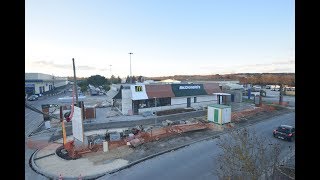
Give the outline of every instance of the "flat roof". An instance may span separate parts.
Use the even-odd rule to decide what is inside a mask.
[[[230,95],[232,94],[226,93],[212,93],[215,95]]]
[[[293,126],[287,125],[280,125],[280,127],[291,128],[293,128]]]
[[[223,109],[226,108],[231,108],[231,106],[219,104],[210,104],[212,105],[208,105],[208,107],[214,107]]]

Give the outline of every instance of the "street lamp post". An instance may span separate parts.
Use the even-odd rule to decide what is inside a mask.
[[[54,80],[54,75],[52,74],[53,83],[52,88],[53,91],[54,89],[54,84],[55,78]]]
[[[109,65],[110,67],[110,78],[112,75],[111,66],[113,65]]]
[[[157,117],[156,104],[156,97],[154,97],[155,109],[155,127],[157,123]]]
[[[134,53],[131,52],[127,54],[130,54],[130,83],[132,83],[132,77],[131,64],[131,55]]]

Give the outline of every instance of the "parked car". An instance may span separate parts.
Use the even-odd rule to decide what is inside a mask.
[[[280,125],[278,128],[273,131],[273,135],[274,137],[279,138],[285,140],[292,141],[295,137],[295,128],[291,126],[287,125]]]
[[[38,100],[38,96],[36,95],[32,95],[28,97],[28,101],[33,101]]]

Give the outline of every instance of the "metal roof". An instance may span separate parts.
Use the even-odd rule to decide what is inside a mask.
[[[220,88],[218,83],[206,83],[204,84],[203,85],[205,90],[209,95],[215,93],[222,93],[222,90]]]
[[[145,85],[146,89],[147,96],[150,98],[158,98],[171,97],[175,97],[175,96],[173,92],[170,84],[166,84],[168,85]]]

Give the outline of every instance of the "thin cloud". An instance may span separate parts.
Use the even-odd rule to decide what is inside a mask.
[[[59,69],[63,69],[70,70],[71,67],[72,69],[72,65],[68,64],[57,64],[51,61],[37,61],[33,62],[33,65],[44,68],[48,68],[53,69],[51,68]],[[103,71],[104,69],[94,67],[90,66],[76,66],[77,71],[78,70],[91,71]]]

